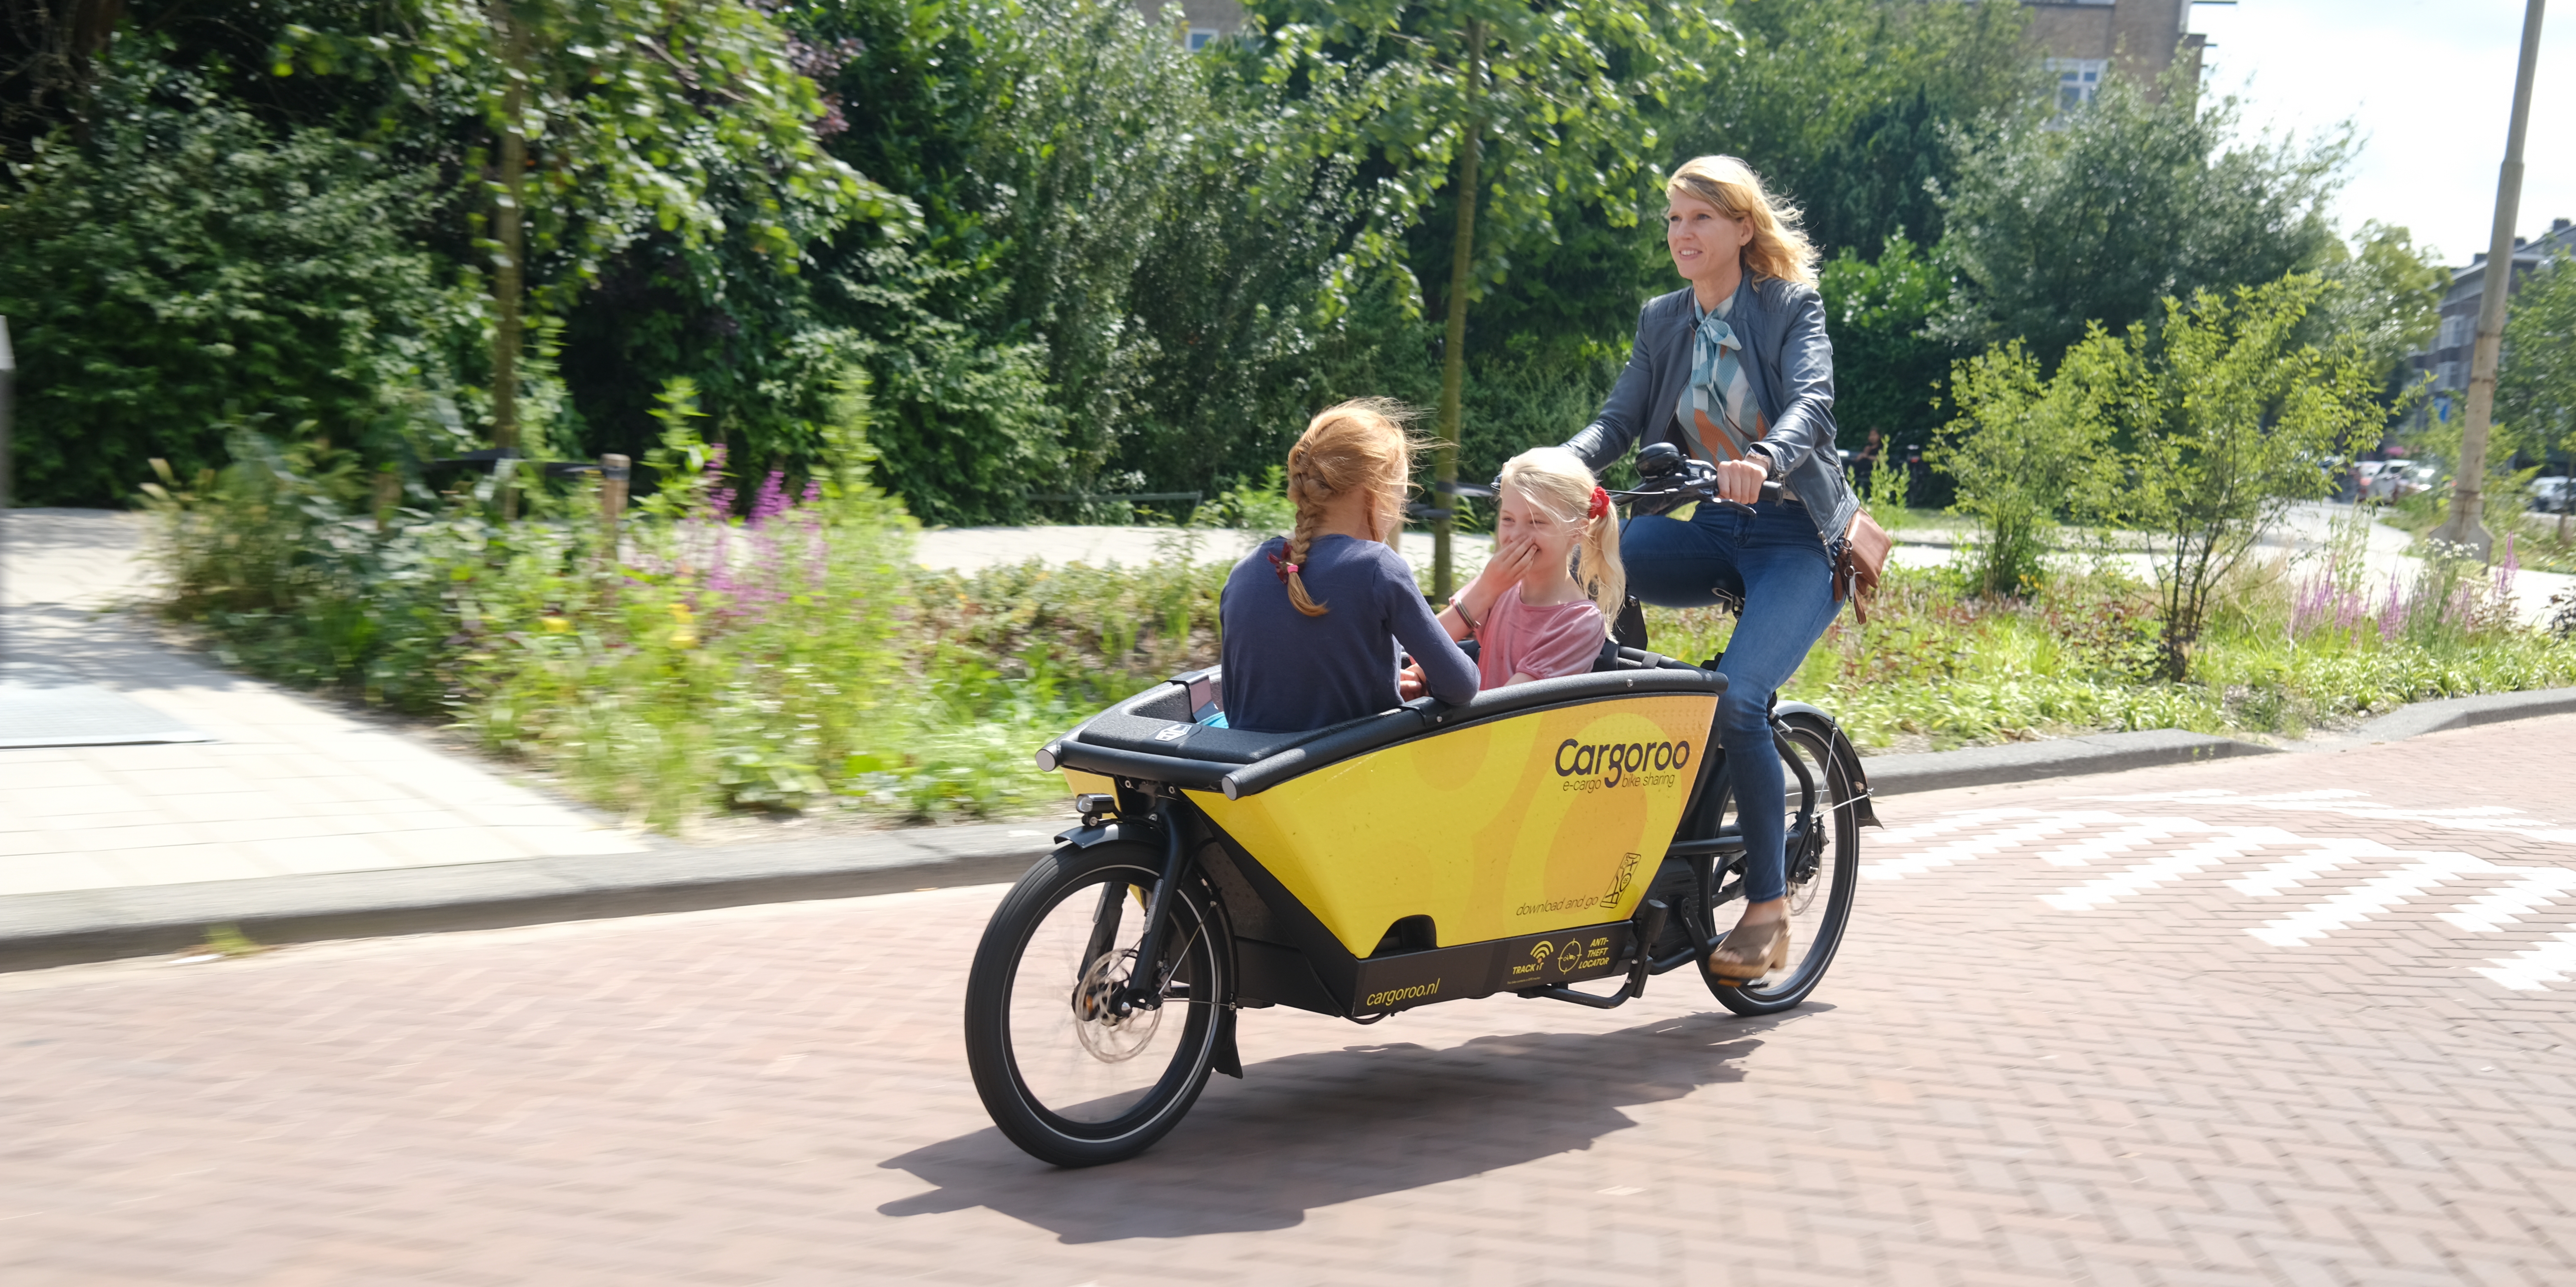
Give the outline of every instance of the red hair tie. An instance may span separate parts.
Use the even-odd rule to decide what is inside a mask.
[[[1289,576],[1300,571],[1299,565],[1292,562],[1284,562],[1279,555],[1267,555],[1283,584]]]
[[[1598,519],[1607,515],[1610,507],[1609,496],[1603,488],[1597,485],[1592,490],[1587,518]]]

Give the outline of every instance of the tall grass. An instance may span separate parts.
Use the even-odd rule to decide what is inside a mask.
[[[1782,694],[1832,710],[1864,749],[1881,749],[1919,739],[1936,748],[2090,732],[2172,727],[2205,732],[2301,735],[2314,728],[2429,698],[2576,684],[2576,639],[2521,627],[2510,608],[2510,571],[2491,576],[2455,558],[2392,588],[2358,586],[2358,546],[2299,577],[2284,565],[2246,566],[2222,586],[2208,632],[2195,652],[2195,681],[2177,684],[2156,678],[2155,602],[2149,587],[2113,569],[2054,573],[2026,599],[1981,598],[1966,592],[1970,577],[1958,569],[1891,569],[1866,627],[1847,614],[1836,621]],[[1716,610],[1648,611],[1655,649],[1696,661],[1720,655],[1735,623]]]
[[[797,495],[770,473],[747,518],[734,518],[723,450],[696,443],[676,411],[660,495],[628,520],[613,552],[598,520],[595,483],[561,496],[530,495],[530,519],[493,522],[491,482],[444,497],[417,492],[380,527],[361,512],[363,487],[305,448],[281,449],[244,434],[230,469],[156,487],[158,557],[171,591],[165,610],[200,627],[221,657],[252,672],[448,721],[494,750],[544,768],[602,806],[667,828],[706,810],[852,808],[918,819],[1007,812],[1062,791],[1029,762],[1033,747],[1091,710],[1175,670],[1213,662],[1220,567],[1171,556],[1139,570],[1019,565],[965,575],[921,570],[912,562],[912,520],[866,482],[866,442],[847,426],[838,436],[839,466]]]
[[[775,474],[746,479],[689,433],[680,398],[666,404],[665,484],[609,548],[592,486],[530,498],[532,518],[495,523],[491,481],[444,496],[416,490],[378,524],[365,485],[315,448],[280,449],[245,436],[229,471],[155,489],[169,613],[199,626],[227,660],[258,673],[449,721],[494,750],[547,770],[602,806],[666,827],[713,810],[852,810],[918,820],[1006,813],[1061,796],[1061,783],[1031,765],[1033,748],[1103,705],[1172,673],[1215,662],[1223,565],[1191,561],[1179,540],[1139,568],[1021,563],[956,574],[913,564],[911,519],[867,483],[867,444],[851,424],[836,430],[834,468],[800,493]],[[1785,691],[1835,712],[1863,747],[1969,744],[2094,731],[2168,727],[2291,734],[2428,697],[2576,684],[2576,633],[2524,629],[2509,606],[2512,574],[2451,557],[2390,586],[2363,575],[2359,536],[2343,534],[2317,562],[2244,566],[2220,588],[2190,684],[2160,681],[2154,592],[2119,571],[2054,571],[2022,598],[1978,598],[1962,570],[1891,568],[1868,625],[1840,617]],[[1655,648],[1696,662],[1721,654],[1736,622],[1716,611],[1648,612]],[[728,487],[757,490],[749,518],[732,518]]]

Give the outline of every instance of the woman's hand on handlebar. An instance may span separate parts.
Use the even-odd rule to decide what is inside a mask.
[[[1769,474],[1761,463],[1739,460],[1720,462],[1715,466],[1718,492],[1721,499],[1741,505],[1752,505],[1761,499],[1763,485]]]
[[[1399,700],[1411,701],[1424,695],[1427,691],[1427,680],[1418,662],[1412,662],[1403,667],[1399,674]]]

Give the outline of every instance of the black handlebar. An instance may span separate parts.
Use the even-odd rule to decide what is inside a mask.
[[[1633,514],[1662,514],[1688,503],[1709,503],[1750,513],[1752,506],[1720,497],[1715,465],[1685,456],[1671,443],[1654,443],[1639,451],[1637,463],[1641,483],[1637,489],[1610,493],[1612,499],[1630,505]],[[1761,500],[1778,500],[1783,485],[1775,479],[1762,483]]]
[[[1634,514],[1661,514],[1695,501],[1751,512],[1751,506],[1724,499],[1718,494],[1715,465],[1685,456],[1672,443],[1654,443],[1641,450],[1636,461],[1642,483],[1634,490],[1609,492],[1612,500],[1630,505]],[[1434,482],[1432,490],[1447,496],[1492,500],[1497,497],[1497,486],[1452,481]],[[1415,504],[1408,506],[1409,516],[1430,518],[1453,506]],[[1761,500],[1778,500],[1783,484],[1774,480],[1762,484]]]

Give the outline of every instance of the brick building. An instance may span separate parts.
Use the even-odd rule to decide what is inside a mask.
[[[2450,287],[2440,308],[2441,325],[2427,348],[2408,357],[2408,373],[2430,375],[2431,396],[2412,413],[2409,422],[2420,428],[2427,420],[2444,420],[2463,413],[2476,328],[2483,303],[2487,254],[2479,251],[2469,265],[2453,269]],[[2548,232],[2539,238],[2516,238],[2507,299],[2550,256],[2576,256],[2576,224],[2563,217],[2554,219]]]
[[[1197,50],[1210,41],[1232,33],[1242,27],[1244,11],[1238,0],[1135,0],[1137,7],[1151,19],[1166,20],[1168,11],[1176,7],[1187,22],[1187,41],[1190,49]]]
[[[2205,37],[2186,31],[2190,0],[2021,0],[2031,11],[2031,41],[2060,75],[2060,106],[2072,107],[2090,99],[2104,76],[2113,72],[2150,84],[2179,58],[2197,71]],[[1189,45],[1194,49],[1241,28],[1244,8],[1237,0],[1134,0],[1149,17],[1161,18],[1174,3],[1187,19]]]
[[[2177,60],[2187,65],[2196,84],[2206,37],[2187,31],[2191,0],[2022,0],[2030,13],[2029,37],[2058,76],[2058,105],[2062,111],[2089,102],[2106,76],[2115,74],[2150,88]]]

